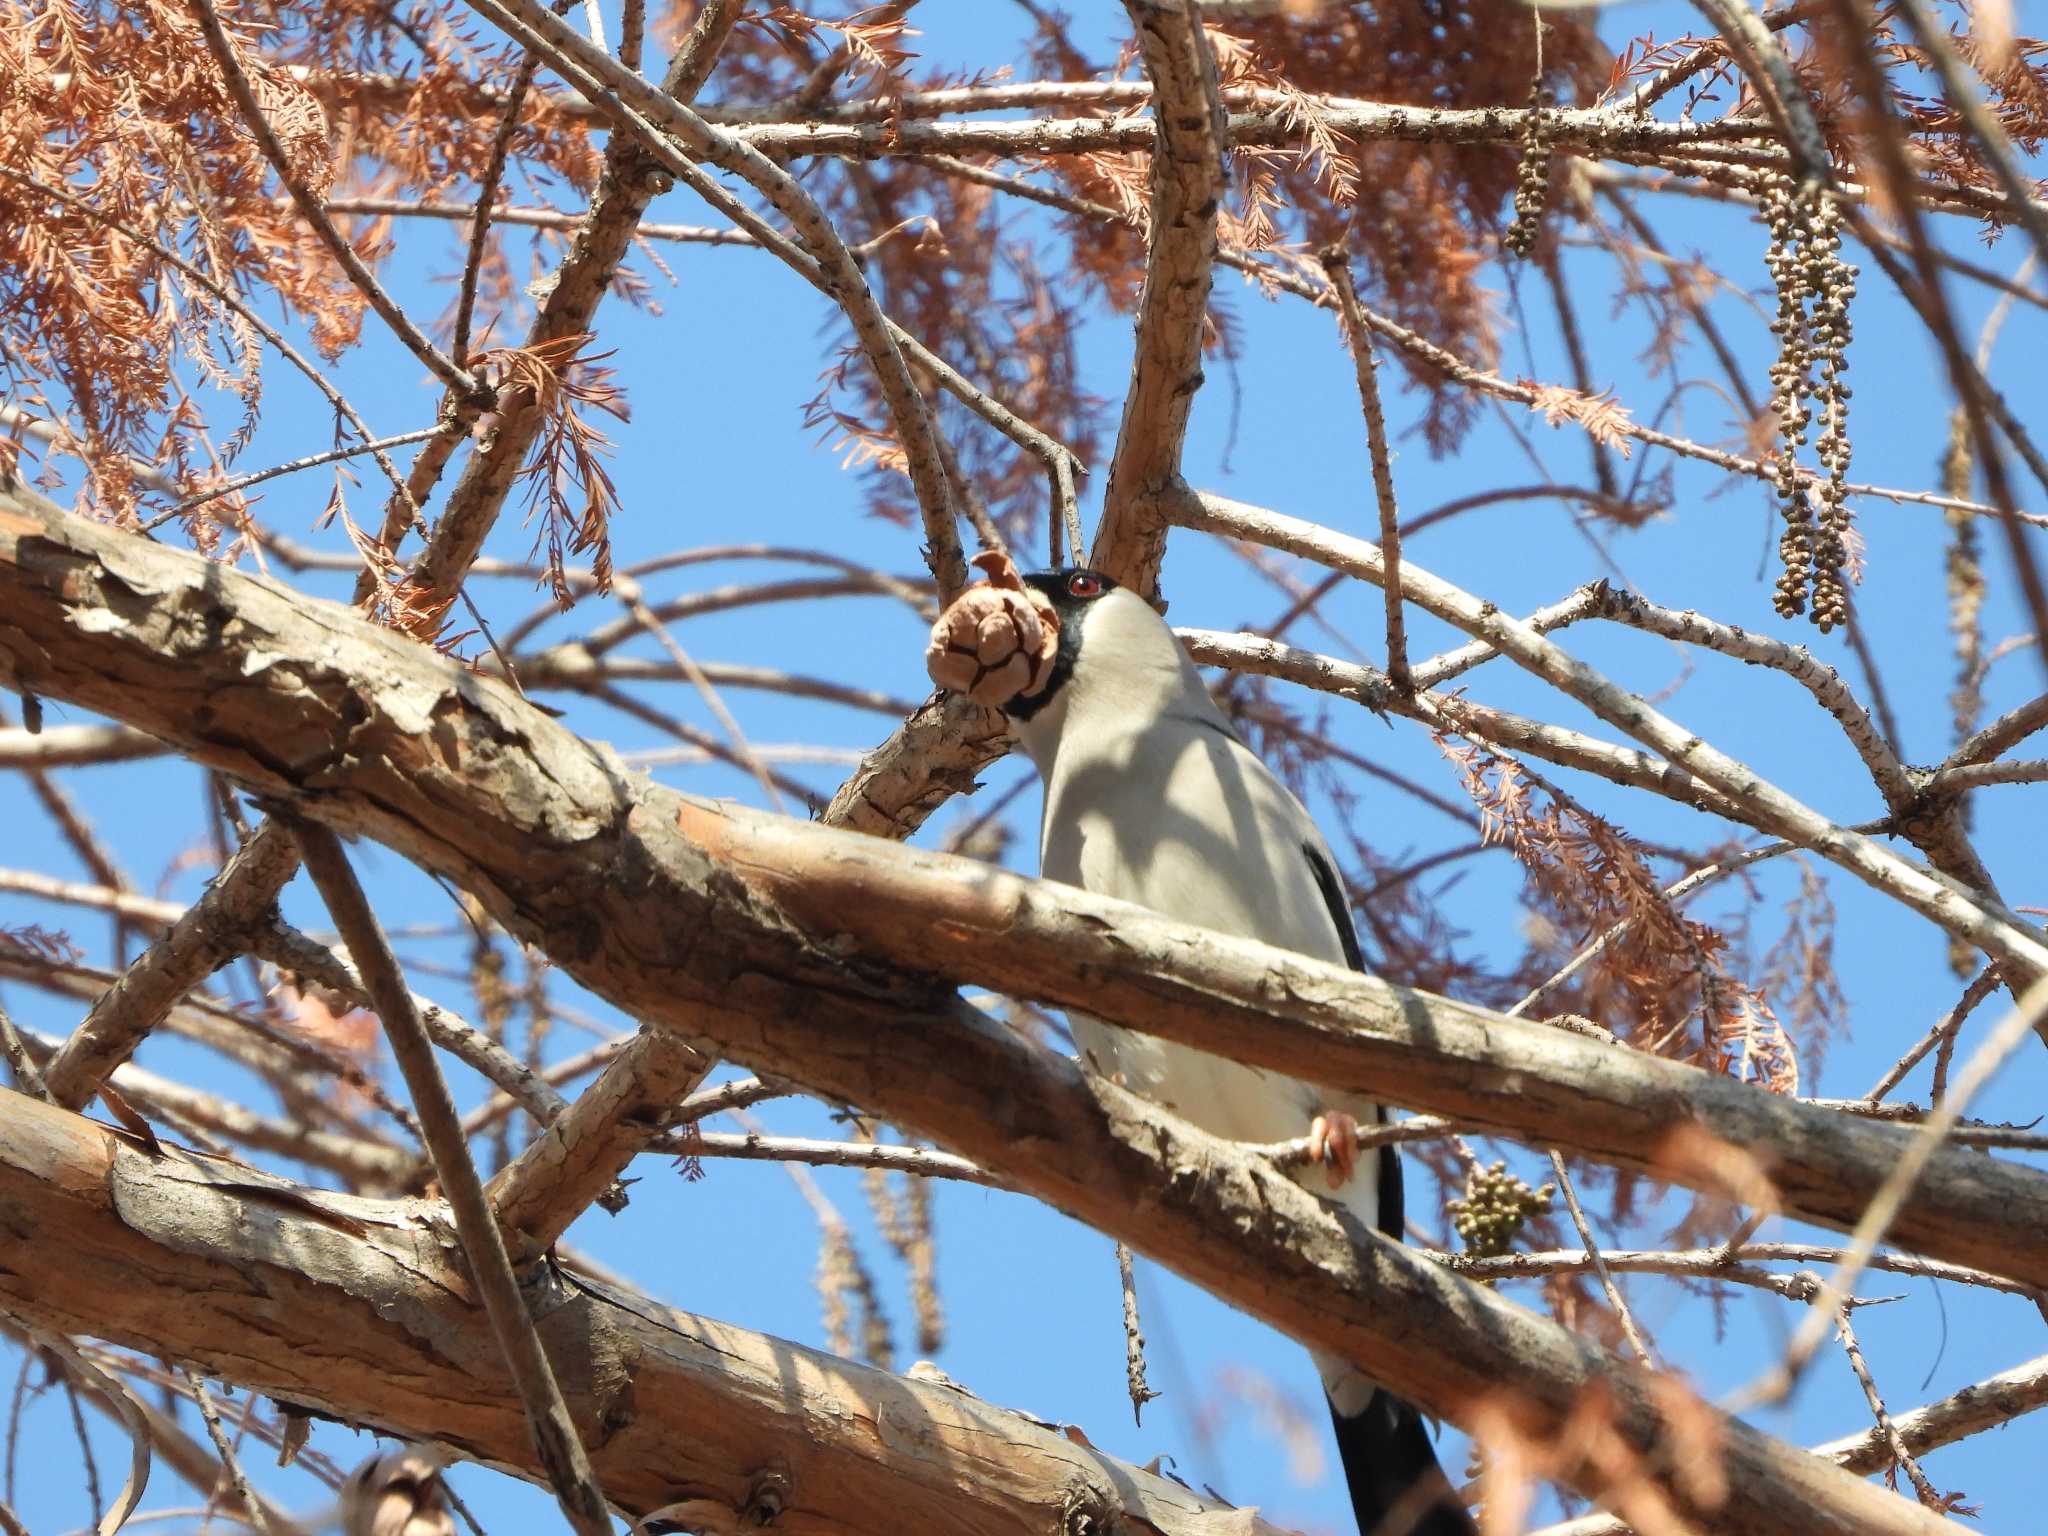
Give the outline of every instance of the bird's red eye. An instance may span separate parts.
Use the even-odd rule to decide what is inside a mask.
[[[1070,575],[1068,586],[1070,595],[1077,598],[1089,598],[1099,595],[1103,590],[1102,580],[1094,574],[1083,572]]]

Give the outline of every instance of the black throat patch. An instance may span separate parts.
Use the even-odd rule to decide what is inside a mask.
[[[1089,607],[1120,585],[1110,578],[1083,567],[1071,567],[1022,575],[1023,583],[1045,597],[1061,620],[1057,648],[1047,683],[1035,695],[1015,697],[1002,707],[1012,720],[1029,721],[1053,700],[1070,680],[1081,644],[1081,625]],[[1075,576],[1091,576],[1101,585],[1090,595],[1076,596],[1070,588]]]

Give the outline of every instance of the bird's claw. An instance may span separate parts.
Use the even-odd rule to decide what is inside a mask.
[[[1358,1156],[1358,1122],[1352,1115],[1341,1111],[1331,1111],[1313,1117],[1307,1136],[1311,1159],[1324,1165],[1331,1190],[1341,1189],[1350,1179],[1356,1167]]]

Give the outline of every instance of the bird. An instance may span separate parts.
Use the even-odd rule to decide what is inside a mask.
[[[1044,782],[1040,876],[1180,920],[1363,971],[1365,967],[1335,862],[1310,813],[1231,726],[1162,615],[1149,601],[1101,572],[1077,566],[1023,575],[1024,594],[1056,630],[1056,646],[1035,687],[1001,705]],[[1392,1144],[1360,1160],[1356,1126],[1385,1119],[1378,1104],[1070,1013],[1074,1041],[1087,1066],[1218,1136],[1267,1144],[1307,1133],[1316,1167],[1299,1176],[1312,1190],[1398,1242],[1404,1228],[1401,1166]],[[1361,1536],[1473,1536],[1477,1527],[1451,1490],[1420,1412],[1345,1361],[1315,1354]]]

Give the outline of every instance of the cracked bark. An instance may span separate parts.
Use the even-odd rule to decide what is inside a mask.
[[[521,1407],[438,1202],[370,1200],[303,1188],[238,1165],[171,1148],[155,1159],[118,1131],[0,1092],[0,1306],[47,1326],[181,1359],[282,1402],[422,1440],[536,1481],[540,1476]],[[1281,1536],[1271,1525],[1072,1442],[1056,1428],[941,1386],[909,1380],[569,1277],[542,1263],[526,1270],[526,1296],[606,1495],[635,1516],[688,1496],[744,1511],[764,1476],[780,1475],[787,1489],[784,1519],[823,1536],[894,1536],[906,1530],[1041,1536],[1078,1502],[1158,1536]]]
[[[1268,1165],[1151,1110],[959,1002],[950,985],[971,980],[1058,1002],[1086,997],[1096,1013],[1280,1069],[1559,1141],[1641,1167],[1677,1115],[1692,1116],[1771,1160],[1788,1209],[1838,1224],[1853,1218],[1908,1133],[1781,1101],[1733,1082],[1165,922],[1133,908],[841,832],[704,806],[648,784],[507,691],[336,607],[79,519],[17,492],[0,523],[0,678],[129,721],[334,828],[374,838],[478,894],[498,918],[595,991],[650,1023],[929,1135],[1309,1343],[1359,1362],[1394,1389],[1457,1422],[1504,1390],[1526,1402],[1535,1433],[1557,1425],[1593,1379],[1617,1391],[1624,1436],[1648,1450],[1663,1432],[1639,1375],[1545,1322],[1340,1219]],[[2038,1283],[2048,1277],[2048,1177],[1977,1153],[1940,1154],[1897,1229],[1928,1252]],[[1926,1530],[1919,1511],[1730,1422],[1732,1504],[1712,1516],[1723,1531],[1778,1531],[1791,1507],[1809,1531]]]

